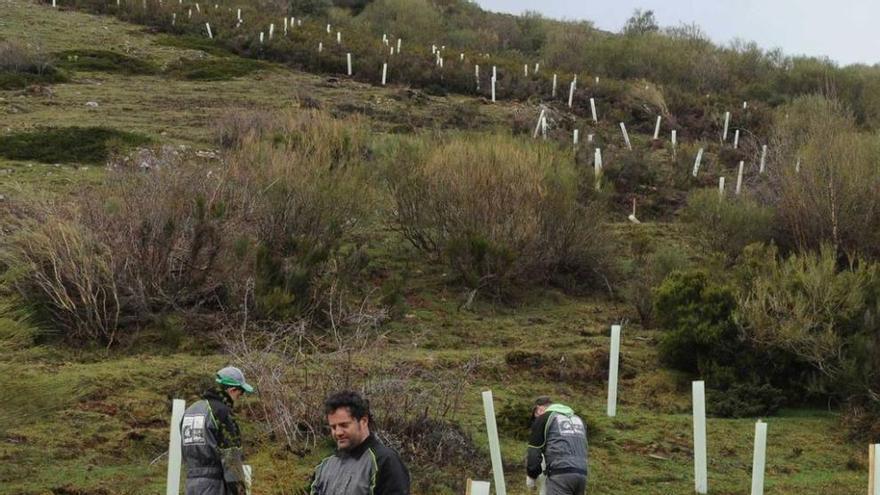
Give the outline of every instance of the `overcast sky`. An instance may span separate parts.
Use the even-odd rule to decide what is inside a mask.
[[[647,0],[541,0],[477,0],[478,4],[488,10],[519,14],[526,10],[537,10],[547,17],[574,20],[590,20],[600,29],[618,32],[636,8],[654,11],[660,27],[673,26],[683,23],[696,23],[715,41],[723,44],[735,38],[757,42],[763,49],[782,48],[787,55],[827,56],[840,64],[865,63],[871,65],[880,62],[880,28],[880,0]]]

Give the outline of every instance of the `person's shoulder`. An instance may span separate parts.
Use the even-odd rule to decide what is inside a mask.
[[[371,437],[368,447],[373,453],[380,464],[382,460],[391,459],[399,460],[400,457],[397,451],[392,448],[387,446],[377,438]]]

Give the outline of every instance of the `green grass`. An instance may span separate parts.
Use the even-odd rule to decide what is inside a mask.
[[[271,65],[262,61],[237,57],[227,57],[223,58],[203,59],[183,59],[168,67],[166,74],[181,79],[197,81],[222,81],[244,76],[260,71],[269,69]]]
[[[0,136],[0,156],[15,160],[33,160],[45,163],[86,163],[99,164],[105,162],[112,152],[124,151],[134,147],[150,143],[151,139],[147,136],[100,127],[83,128],[79,127],[68,127],[66,128],[42,128],[28,132],[21,132]]]
[[[158,69],[156,65],[148,61],[114,52],[105,50],[66,50],[54,54],[58,66],[64,69],[72,71],[90,71],[131,75],[146,75],[158,73]]]

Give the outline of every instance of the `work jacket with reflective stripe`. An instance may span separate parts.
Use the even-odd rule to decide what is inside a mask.
[[[324,459],[316,469],[310,491],[310,495],[410,495],[410,477],[407,469],[395,451],[385,446],[371,434],[359,445],[349,451],[338,451],[333,455]]]
[[[574,414],[572,408],[559,404],[551,404],[543,414],[534,420],[527,452],[527,473],[530,478],[537,478],[542,472],[542,457],[546,465],[546,473],[549,477],[555,474],[575,473],[587,475],[587,463],[588,465],[586,427],[581,418]]]

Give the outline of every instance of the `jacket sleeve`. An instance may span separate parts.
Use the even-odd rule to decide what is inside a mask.
[[[527,475],[531,478],[536,479],[542,472],[543,451],[545,443],[545,432],[547,423],[551,413],[547,412],[537,418],[533,422],[527,452],[527,461],[526,459]]]
[[[240,430],[229,409],[225,407],[217,407],[215,410],[219,433],[218,445],[227,491],[232,495],[245,494],[244,458],[241,446]]]
[[[396,453],[392,451],[384,451],[377,459],[378,470],[375,491],[375,495],[410,495],[410,476],[408,470]]]

